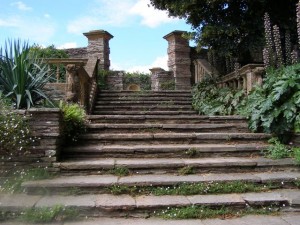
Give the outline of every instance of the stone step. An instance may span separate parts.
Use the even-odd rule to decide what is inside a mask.
[[[294,160],[289,158],[278,160],[267,159],[262,157],[248,158],[250,157],[230,157],[208,158],[139,158],[138,160],[135,158],[120,158],[112,157],[114,158],[85,159],[77,159],[62,161],[64,162],[54,163],[54,167],[59,169],[63,173],[77,173],[79,172],[85,174],[104,174],[117,167],[125,167],[130,170],[131,174],[156,174],[177,173],[181,170],[187,168],[192,168],[192,171],[196,173],[218,173],[226,171],[227,172],[247,172],[270,171],[298,171],[299,168]]]
[[[173,97],[175,96],[180,97],[191,97],[192,95],[191,91],[138,91],[140,92],[132,91],[108,91],[102,90],[98,93],[98,97],[111,97],[128,96],[141,97],[164,97],[168,96]]]
[[[94,110],[93,113],[95,115],[168,115],[166,116],[173,115],[197,115],[197,112],[192,110],[188,111],[189,110],[179,111],[136,111],[132,110],[130,111],[118,110],[108,111],[98,110]]]
[[[156,105],[160,106],[183,105],[190,105],[193,103],[190,101],[170,100],[165,101],[157,100],[156,101],[152,100],[143,101],[139,100],[130,100],[124,101],[114,100],[106,101],[102,100],[98,100],[95,104],[97,105],[95,106],[106,106],[104,105],[111,106],[109,105],[118,106],[126,106],[129,104],[133,106],[146,106],[150,105],[151,106]]]
[[[166,110],[175,111],[184,111],[186,110],[191,111],[193,106],[189,105],[147,105],[134,105],[129,104],[125,105],[95,105],[94,109],[97,111],[102,111],[102,110],[106,111],[108,110],[115,111],[119,111],[124,110],[122,111],[131,110],[137,111],[135,110],[144,111],[168,111]]]
[[[101,144],[99,143],[128,145],[133,144],[213,144],[217,143],[222,144],[231,144],[246,143],[253,142],[253,144],[259,144],[266,143],[267,140],[272,137],[271,135],[262,133],[202,133],[171,133],[166,132],[154,133],[147,132],[145,133],[115,133],[117,134],[90,133],[84,134],[79,137],[79,141],[84,142],[94,143]]]
[[[101,217],[105,216],[114,217],[150,217],[154,215],[157,210],[166,209],[173,207],[200,206],[205,206],[213,208],[227,207],[239,209],[249,207],[266,206],[277,205],[282,207],[282,210],[287,209],[291,206],[298,206],[293,204],[295,200],[299,199],[299,190],[284,189],[265,193],[226,194],[217,195],[171,196],[136,196],[122,195],[116,196],[108,194],[84,195],[76,196],[72,195],[66,196],[55,195],[43,196],[32,196],[23,194],[7,195],[2,195],[0,209],[3,212],[12,212],[19,213],[29,208],[52,207],[59,205],[63,205],[67,208],[77,209],[80,216],[84,217],[95,216]]]
[[[207,133],[208,132],[217,132],[221,133],[228,132],[249,132],[248,124],[244,123],[237,123],[229,124],[231,123],[221,124],[146,124],[144,123],[140,124],[134,123],[136,124],[128,124],[124,123],[120,124],[115,124],[107,123],[109,124],[99,123],[94,123],[92,124],[88,124],[87,127],[89,133],[97,133],[101,132],[102,134],[107,133],[132,133],[137,132],[142,133],[149,132],[153,133],[166,132],[199,132],[197,133],[203,132]]]
[[[147,115],[148,111],[143,115],[89,115],[87,118],[93,123],[165,123],[163,124],[170,123],[177,124],[186,123],[190,124],[211,123],[241,123],[239,122],[247,123],[247,118],[240,116],[212,116],[190,115],[152,115]],[[169,111],[173,113],[175,111]]]
[[[212,158],[229,156],[232,157],[248,157],[260,156],[262,151],[266,149],[268,145],[259,145],[250,143],[250,144],[229,145],[227,144],[202,144],[180,145],[176,144],[162,145],[107,145],[103,144],[93,145],[89,144],[64,148],[63,153],[64,157],[69,159],[72,158],[91,158],[100,157],[104,158],[115,157],[119,158],[123,157],[132,158],[172,158],[189,157],[193,158],[206,157],[210,157]]]
[[[171,100],[178,101],[192,101],[192,97],[182,97],[174,96],[176,97],[168,96],[153,96],[149,97],[145,96],[113,96],[109,97],[99,96],[97,97],[97,101],[121,101],[119,102],[126,101],[147,101],[173,101]]]
[[[259,184],[271,184],[269,183],[279,184],[281,188],[288,187],[296,181],[300,179],[300,172],[275,172],[255,173],[224,173],[216,174],[210,173],[206,174],[188,175],[163,174],[159,175],[154,174],[148,175],[136,175],[121,177],[110,175],[67,176],[61,176],[53,179],[34,181],[28,181],[21,184],[27,194],[36,194],[46,190],[47,190],[47,193],[61,193],[66,192],[71,188],[80,189],[81,192],[95,193],[102,194],[111,192],[106,188],[114,186],[143,187],[165,187],[167,186],[171,188],[174,186],[182,184],[209,183],[231,182],[238,181]]]

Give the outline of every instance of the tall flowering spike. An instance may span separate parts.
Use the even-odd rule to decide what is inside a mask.
[[[299,59],[297,50],[293,50],[291,54],[292,65],[293,64],[294,64],[298,63]]]
[[[298,39],[298,43],[300,47],[300,0],[299,1],[299,3],[298,1],[296,12],[297,10],[297,27]]]
[[[277,25],[274,25],[273,27],[274,39],[276,52],[277,60],[276,59],[277,63],[277,67],[279,67],[283,66],[283,60],[282,51],[281,40],[279,28]]]
[[[273,38],[271,24],[270,18],[268,13],[265,13],[264,18],[264,25],[265,33],[266,49],[267,49],[266,53],[268,53],[268,54],[264,56],[269,58],[265,60],[269,62],[269,66],[275,66],[274,64],[276,63],[274,61]]]
[[[226,73],[230,73],[231,71],[230,58],[230,56],[226,56],[225,58],[226,68]]]
[[[271,67],[270,66],[270,60],[268,48],[264,48],[263,51],[263,57],[265,68]]]
[[[290,32],[288,29],[285,34],[285,52],[286,60],[286,64],[289,65],[292,63],[292,57],[291,59],[292,54],[291,56],[292,50],[291,39]]]
[[[234,64],[234,71],[236,75],[239,75],[240,63],[238,63],[238,59],[236,58],[233,60],[235,61]]]

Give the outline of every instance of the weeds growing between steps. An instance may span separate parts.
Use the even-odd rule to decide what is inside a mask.
[[[207,219],[216,218],[227,219],[236,217],[240,217],[248,215],[274,215],[278,214],[281,206],[279,205],[275,205],[267,207],[259,207],[253,208],[248,205],[246,208],[238,210],[239,209],[233,209],[226,207],[216,208],[212,208],[205,206],[196,206],[194,205],[192,206],[178,208],[174,207],[175,208],[169,208],[155,212],[154,211],[154,215],[166,219]]]

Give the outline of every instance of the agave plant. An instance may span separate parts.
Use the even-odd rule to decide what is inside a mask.
[[[51,102],[44,92],[43,89],[44,85],[50,81],[51,77],[50,71],[47,65],[43,63],[42,59],[37,58],[35,54],[30,53],[30,48],[28,43],[22,43],[18,40],[16,41],[9,41],[5,43],[4,49],[0,48],[0,89],[7,98],[11,99],[17,109],[24,108],[29,108],[37,104],[44,99],[51,104]]]

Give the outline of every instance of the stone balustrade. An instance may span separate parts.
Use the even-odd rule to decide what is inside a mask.
[[[264,65],[260,64],[249,64],[244,66],[236,71],[226,75],[222,77],[220,77],[220,81],[218,83],[219,87],[229,87],[235,89],[241,89],[245,90],[247,94],[252,90],[255,85],[261,85],[263,81],[264,67]]]
[[[64,100],[77,103],[85,107],[86,110],[89,114],[92,110],[97,90],[97,82],[98,64],[99,60],[97,58],[81,59],[77,59],[46,59],[47,63],[51,65],[55,65],[58,69],[61,65],[65,68],[66,72],[65,77],[65,81],[63,84],[59,83],[61,74],[56,74],[56,83],[50,83],[45,87],[51,90],[60,89],[61,92],[63,92]],[[48,93],[52,98],[51,91]]]
[[[218,75],[218,71],[211,65],[210,64],[206,59],[197,59],[193,61],[194,67],[194,79],[193,79],[195,84],[200,82],[204,80],[204,79],[208,77],[212,77]]]

